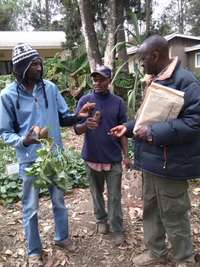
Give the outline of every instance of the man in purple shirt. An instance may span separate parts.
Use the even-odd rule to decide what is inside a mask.
[[[113,240],[115,245],[119,245],[124,242],[123,223],[122,215],[121,200],[122,156],[122,150],[124,157],[124,164],[128,163],[128,147],[127,138],[124,137],[119,140],[116,138],[108,134],[110,128],[114,127],[120,123],[124,123],[127,119],[125,106],[123,100],[119,97],[111,94],[108,88],[111,81],[111,70],[105,66],[99,66],[91,75],[94,85],[94,90],[80,99],[77,108],[77,113],[85,103],[90,102],[96,103],[95,109],[92,112],[91,116],[81,123],[75,125],[75,130],[77,134],[85,134],[84,142],[82,152],[82,156],[86,163],[87,170],[91,192],[93,200],[94,210],[97,222],[97,228],[99,233],[106,234],[110,231],[112,232]],[[105,203],[103,195],[105,181],[107,185],[108,197],[108,212],[105,208]]]

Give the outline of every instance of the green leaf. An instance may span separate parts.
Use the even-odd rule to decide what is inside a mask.
[[[5,194],[7,190],[5,186],[1,186],[3,187],[0,187],[0,192],[3,194]]]

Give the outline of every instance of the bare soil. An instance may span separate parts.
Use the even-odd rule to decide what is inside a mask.
[[[139,172],[125,170],[123,178],[123,202],[124,226],[126,238],[126,242],[122,246],[118,247],[114,246],[111,235],[101,235],[97,233],[90,192],[89,189],[74,189],[72,193],[65,196],[66,203],[69,211],[69,223],[71,239],[75,242],[77,250],[73,253],[70,253],[62,249],[55,247],[53,243],[54,227],[51,204],[50,200],[47,196],[40,199],[40,205],[39,222],[44,251],[44,267],[60,267],[64,266],[83,267],[133,267],[132,258],[139,253],[144,250],[142,222],[141,176]],[[0,267],[28,267],[26,253],[25,244],[22,226],[22,220],[21,203],[19,202],[8,208],[0,205]],[[200,200],[200,185],[192,183],[190,192],[192,203],[192,210],[191,217],[195,251],[200,250]],[[68,130],[64,133],[66,141],[66,147],[70,146],[80,150],[82,143],[82,137],[75,136],[72,130]],[[171,263],[164,266],[175,266]],[[198,262],[195,266],[200,266]]]

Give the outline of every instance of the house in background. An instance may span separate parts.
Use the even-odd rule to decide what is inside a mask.
[[[187,55],[187,67],[200,78],[200,44],[190,47],[186,47],[185,50],[185,51]]]
[[[174,33],[163,37],[168,41],[169,45],[169,49],[170,57],[173,57],[178,56],[178,57],[181,61],[182,66],[190,70],[196,75],[200,78],[200,36],[190,36],[182,34]],[[129,68],[131,72],[134,72],[134,57],[136,53],[137,48],[135,47],[131,47],[127,49],[127,50],[129,57]]]
[[[12,57],[12,51],[13,47],[19,43],[25,42],[30,44],[31,46],[39,51],[40,55],[44,58],[49,58],[54,56],[57,52],[61,52],[64,51],[63,45],[65,42],[65,33],[61,31],[42,31],[24,32],[4,31],[0,31],[0,75],[5,74],[11,73],[12,69],[11,59]]]

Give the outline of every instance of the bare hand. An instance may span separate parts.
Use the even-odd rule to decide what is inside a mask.
[[[143,126],[141,127],[136,131],[135,136],[145,141],[147,140],[148,126]]]
[[[126,169],[130,169],[132,165],[132,163],[131,159],[130,159],[127,157],[126,156],[123,160],[123,165],[124,165]]]
[[[26,147],[26,145],[37,144],[41,142],[38,140],[37,132],[36,134],[34,130],[36,126],[32,126],[27,135],[23,141],[23,143]]]
[[[88,117],[85,123],[87,128],[92,129],[96,129],[98,126],[99,125],[97,120],[93,117],[89,117],[89,119]]]
[[[124,125],[119,125],[110,129],[109,134],[110,134],[115,137],[122,137],[127,131],[127,127]]]
[[[88,117],[93,109],[95,108],[96,104],[97,103],[93,103],[87,102],[88,103],[84,104],[78,114],[80,117]]]

